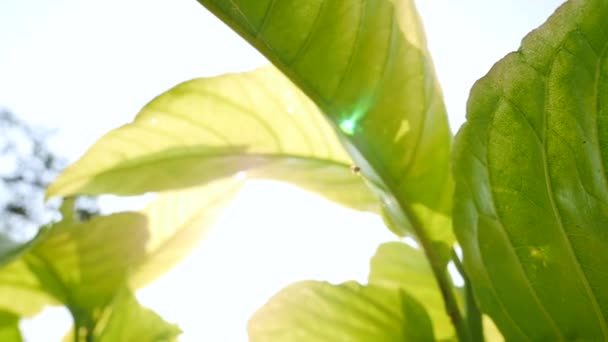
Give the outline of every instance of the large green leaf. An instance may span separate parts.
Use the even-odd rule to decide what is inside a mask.
[[[351,161],[331,129],[314,104],[274,68],[268,67],[251,72],[189,81],[179,85],[155,99],[142,109],[134,122],[117,129],[103,137],[77,162],[68,168],[48,189],[49,196],[83,193],[89,194],[112,193],[125,195],[187,187],[234,175],[245,170],[250,178],[270,178],[292,182],[310,190],[318,192],[335,201],[360,210],[377,211],[378,203],[360,178],[351,172]]]
[[[166,272],[191,253],[206,235],[219,215],[241,188],[243,181],[230,179],[225,181],[220,181],[207,185],[184,190],[162,193],[147,207],[142,212],[148,219],[149,238],[146,244],[144,258],[134,268],[131,278],[131,285],[135,288],[139,288],[151,282]]]
[[[0,311],[0,341],[7,342],[19,342],[23,341],[20,330],[18,325],[19,321],[19,317],[16,314]]]
[[[266,56],[312,99],[323,111],[340,133],[349,152],[366,177],[379,192],[395,228],[402,230],[415,220],[418,233],[422,233],[419,224],[423,224],[432,239],[451,243],[453,238],[450,226],[452,188],[448,167],[451,138],[441,94],[427,49],[421,23],[411,0],[350,1],[334,0],[288,1],[258,0],[197,0],[236,31]]]
[[[250,342],[307,342],[312,341],[325,342],[348,341],[353,342],[384,341],[388,342],[415,341],[433,341],[432,325],[422,306],[415,300],[399,290],[373,286],[363,286],[353,282],[337,285],[333,285],[323,282],[305,281],[290,285],[277,294],[251,318],[248,327]]]
[[[422,251],[400,242],[390,242],[381,245],[372,259],[369,278],[369,284],[395,289],[401,289],[411,296],[424,306],[433,323],[435,337],[439,340],[451,340],[454,336],[455,332],[449,317],[445,310],[445,305],[435,278],[429,264]]]
[[[473,87],[468,106],[468,121],[458,134],[455,150],[455,174],[457,187],[455,201],[455,227],[464,252],[464,262],[483,310],[491,315],[507,340],[580,340],[591,341],[608,340],[608,231],[605,226],[608,221],[608,69],[608,2],[604,0],[571,0],[564,5],[543,25],[525,38],[519,51],[509,54]]]

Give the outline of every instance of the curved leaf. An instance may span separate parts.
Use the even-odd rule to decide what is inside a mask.
[[[290,285],[277,294],[251,318],[248,327],[250,342],[306,342],[313,341],[324,342],[347,341],[355,342],[382,341],[433,341],[432,325],[422,306],[416,301],[400,291],[373,286],[362,286],[353,282],[336,285],[332,285],[324,282],[304,281]]]
[[[124,213],[107,216],[95,217],[89,221],[82,223],[73,220],[67,211],[69,206],[63,206],[64,220],[49,226],[31,244],[21,257],[0,269],[0,310],[26,316],[31,316],[37,313],[46,305],[55,305],[61,303],[67,306],[77,322],[91,330],[97,322],[100,312],[107,307],[118,291],[125,287],[132,267],[140,263],[144,255],[144,249],[148,233],[146,217],[136,213]]]
[[[192,80],[179,85],[155,99],[142,109],[134,122],[113,131],[104,136],[77,162],[68,168],[48,189],[48,196],[63,196],[79,193],[93,194],[108,193],[126,195],[188,187],[230,176],[245,170],[250,178],[269,178],[292,182],[323,195],[330,199],[359,210],[377,211],[377,200],[369,191],[361,179],[350,171],[352,163],[329,126],[314,104],[275,69],[269,67],[242,74],[230,74],[212,78]]]
[[[445,310],[445,305],[435,278],[429,264],[422,251],[400,242],[391,242],[380,245],[376,253],[372,258],[369,279],[369,284],[394,289],[401,289],[418,301],[426,310],[433,323],[435,337],[439,340],[450,340],[455,337],[455,332],[449,317]]]
[[[126,285],[130,269],[140,261],[144,254],[145,243],[148,235],[146,227],[147,223],[145,216],[135,213],[122,213],[108,216],[96,217],[84,223],[66,221],[51,226],[45,237],[36,243],[23,257],[31,270],[39,280],[45,291],[67,306],[77,319],[94,321],[96,312],[105,307],[120,289]]]
[[[507,340],[608,340],[608,236],[605,225],[608,220],[608,177],[607,173],[608,141],[608,2],[601,0],[572,0],[563,5],[546,23],[525,38],[519,51],[509,54],[473,87],[468,106],[468,121],[458,134],[455,150],[456,203],[455,224],[464,253],[465,266],[475,286],[475,292],[483,310],[491,315]]]
[[[448,167],[451,138],[441,94],[427,49],[421,23],[411,0],[353,1],[329,0],[297,1],[249,0],[197,0],[236,31],[266,56],[312,99],[323,111],[338,131],[351,155],[363,173],[384,199],[385,208],[402,235],[404,227],[410,227],[411,220],[422,222],[432,239],[450,244],[453,240],[450,223],[452,187]]]
[[[144,257],[134,268],[130,283],[135,288],[140,288],[162,275],[191,253],[193,249],[197,247],[208,232],[218,216],[240,190],[243,182],[235,179],[225,181],[215,182],[205,186],[159,194],[158,198],[148,205],[142,212],[148,219],[149,238],[146,244]]]

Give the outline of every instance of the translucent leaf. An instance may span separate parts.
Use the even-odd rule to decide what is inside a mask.
[[[77,320],[83,320],[92,325],[97,318],[97,313],[107,305],[115,295],[117,290],[125,286],[128,279],[130,269],[144,257],[145,245],[148,235],[146,218],[138,213],[122,213],[115,215],[96,217],[84,223],[73,222],[59,223],[51,227],[44,238],[34,245],[24,257],[28,265],[46,292],[68,307]]]
[[[442,296],[429,264],[422,251],[400,242],[390,242],[381,245],[372,259],[369,278],[369,284],[395,289],[401,289],[418,301],[426,310],[433,322],[434,334],[438,340],[449,340],[455,337],[455,332],[449,317],[446,313]]]
[[[373,286],[363,286],[353,282],[337,285],[333,285],[323,282],[305,281],[290,285],[277,294],[251,318],[248,327],[250,342],[306,342],[313,341],[324,342],[347,341],[355,342],[382,341],[433,341],[432,325],[422,306],[415,300],[399,290]]]
[[[241,173],[249,178],[270,178],[294,183],[344,205],[360,210],[378,211],[378,203],[359,176],[351,172],[352,163],[331,129],[314,104],[274,68],[268,67],[247,73],[192,80],[179,85],[158,97],[143,108],[134,122],[112,131],[98,141],[81,159],[66,170],[48,189],[48,196],[65,196],[78,193],[91,194],[109,193],[128,195],[188,187]]]
[[[203,5],[226,23],[265,55],[316,103],[330,120],[362,173],[382,197],[385,210],[396,224],[390,225],[402,235],[414,224],[420,234],[422,225],[430,239],[451,244],[453,239],[450,223],[452,187],[448,167],[451,139],[441,93],[426,45],[421,23],[411,0],[353,1],[329,0],[297,1],[247,0],[226,1],[222,0],[198,0]]]
[[[608,238],[606,227],[608,220],[608,178],[606,172],[608,149],[608,25],[608,2],[601,0],[572,0],[563,5],[547,22],[524,39],[521,48],[498,62],[486,76],[477,82],[472,90],[468,105],[467,122],[459,133],[455,147],[455,169],[456,188],[455,227],[464,252],[465,267],[475,287],[475,293],[483,310],[491,316],[507,340],[575,340],[596,341],[608,339]]]
[[[20,316],[29,317],[33,316],[40,312],[46,305],[55,305],[59,302],[50,294],[46,290],[40,279],[36,275],[30,268],[25,259],[18,259],[0,268],[0,306],[0,310],[14,313]]]

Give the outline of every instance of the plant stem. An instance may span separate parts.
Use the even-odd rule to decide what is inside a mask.
[[[471,283],[458,256],[455,251],[452,251],[452,259],[457,269],[464,280],[465,288],[465,302],[466,318],[471,336],[473,341],[484,341],[484,336],[482,322],[482,316],[475,300]]]
[[[79,316],[72,312],[74,319],[74,329],[73,338],[74,342],[91,342],[94,340],[93,333],[93,329],[90,328],[90,324],[88,324],[83,320],[79,318]]]
[[[459,342],[470,342],[474,341],[468,325],[464,319],[461,312],[453,290],[453,285],[451,280],[447,271],[447,263],[443,261],[433,243],[415,214],[411,210],[408,205],[398,200],[399,206],[409,219],[413,230],[416,235],[427,258],[440,289],[445,305],[446,310],[456,331]]]

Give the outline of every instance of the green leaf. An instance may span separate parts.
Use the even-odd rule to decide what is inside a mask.
[[[455,147],[455,227],[464,252],[465,268],[475,286],[475,292],[482,309],[491,316],[507,340],[608,340],[608,236],[605,225],[608,220],[608,42],[608,2],[601,0],[572,0],[563,5],[546,23],[525,38],[519,51],[509,54],[473,87],[468,106],[468,121],[459,133]]]
[[[455,337],[455,332],[449,317],[446,313],[444,302],[430,266],[422,251],[400,242],[389,242],[381,245],[372,259],[369,278],[370,284],[393,289],[401,289],[422,304],[433,322],[434,334],[438,340],[449,340]]]
[[[42,281],[31,268],[26,258],[32,247],[46,238],[50,226],[41,227],[36,237],[25,243],[13,244],[14,248],[8,257],[3,259],[4,263],[0,262],[0,294],[0,311],[5,311],[14,313],[20,316],[29,317],[33,316],[40,312],[45,306],[58,304],[57,300],[46,290]]]
[[[150,235],[146,245],[144,258],[135,266],[131,279],[131,285],[135,288],[140,288],[162,275],[191,253],[193,249],[197,247],[208,232],[217,218],[231,201],[241,188],[243,182],[238,180],[230,179],[229,180],[216,182],[204,186],[178,191],[162,193],[142,212],[148,218]]]
[[[192,80],[179,85],[155,99],[142,109],[134,122],[110,132],[99,140],[80,160],[68,168],[48,189],[48,196],[64,196],[78,193],[91,194],[111,193],[126,195],[188,187],[230,176],[245,170],[249,178],[269,178],[291,182],[321,194],[330,199],[359,210],[378,211],[378,202],[359,176],[351,172],[351,161],[329,126],[314,104],[275,69],[269,67],[246,73]]]
[[[18,325],[19,321],[19,316],[11,313],[0,311],[0,341],[7,342],[21,342],[23,341],[20,330]]]
[[[20,316],[30,317],[35,315],[41,311],[47,305],[54,305],[58,304],[57,300],[50,294],[46,291],[45,286],[28,265],[25,259],[20,258],[0,268],[0,307],[0,311],[5,311],[14,313]]]
[[[177,337],[183,332],[176,325],[170,324],[165,321],[158,315],[152,311],[140,305],[132,293],[125,291],[121,291],[116,297],[107,313],[110,315],[104,319],[105,323],[98,336],[94,341],[104,342],[127,341],[145,341],[164,342],[177,341]]]
[[[306,342],[313,341],[324,342],[347,341],[355,342],[382,341],[433,341],[432,325],[422,306],[418,302],[401,291],[372,286],[363,286],[353,282],[335,285],[323,282],[304,281],[290,285],[276,295],[252,317],[248,325],[250,342]]]
[[[362,172],[383,198],[385,209],[401,234],[405,234],[404,228],[415,226],[418,234],[427,233],[433,240],[446,242],[449,246],[453,241],[450,220],[452,188],[448,166],[451,138],[441,93],[426,45],[421,23],[411,0],[351,1],[329,0],[299,1],[247,0],[197,0],[226,23],[266,56],[313,100],[323,111],[339,132],[347,149]]]
[[[27,264],[38,279],[44,290],[69,308],[77,321],[84,321],[90,327],[94,325],[99,312],[108,305],[118,290],[126,285],[131,267],[141,261],[145,252],[145,245],[148,235],[146,218],[139,213],[123,213],[113,215],[96,217],[84,223],[72,221],[60,222],[50,227],[44,238],[39,241],[23,256]]]

